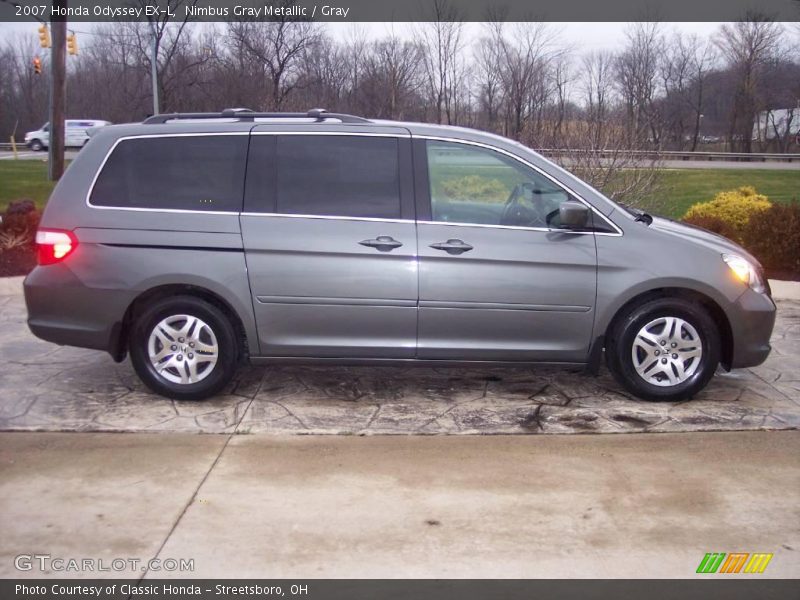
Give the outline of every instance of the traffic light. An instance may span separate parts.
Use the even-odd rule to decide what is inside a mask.
[[[42,65],[41,60],[38,56],[33,59],[34,72],[37,76],[42,74]]]
[[[73,33],[67,36],[67,48],[68,54],[73,55],[77,55],[78,52],[76,35]]]
[[[38,32],[40,44],[41,48],[49,48],[51,45],[50,34],[47,26],[43,24],[38,28]]]

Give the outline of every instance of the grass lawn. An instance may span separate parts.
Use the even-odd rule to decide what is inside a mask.
[[[675,218],[681,217],[692,204],[711,200],[718,192],[749,185],[755,187],[758,193],[766,195],[772,202],[787,202],[795,198],[800,200],[800,170],[716,169],[665,169],[661,175],[659,188],[638,205],[642,208],[664,216]]]
[[[659,188],[638,205],[654,213],[675,218],[680,218],[693,203],[711,200],[717,192],[747,185],[754,186],[758,192],[764,194],[773,202],[785,202],[796,198],[800,201],[800,170],[718,169],[688,169],[682,170],[666,169],[662,172]],[[54,183],[47,180],[47,164],[39,160],[1,160],[0,165],[0,211],[4,211],[9,201],[27,198],[34,200],[38,207],[43,207],[53,187]],[[490,178],[498,178],[498,171],[476,168],[462,169],[463,174],[480,175]],[[506,181],[501,177],[502,187],[513,187],[513,181]],[[506,169],[498,169],[501,174],[506,175]],[[449,172],[445,175],[457,175]]]
[[[47,177],[48,173],[47,163],[40,160],[1,160],[0,165],[0,211],[4,212],[9,202],[14,200],[27,199],[33,200],[39,208],[43,207],[56,182],[49,181]]]

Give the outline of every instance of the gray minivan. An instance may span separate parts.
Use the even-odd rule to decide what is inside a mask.
[[[767,356],[776,310],[759,263],[739,246],[717,235],[621,206],[528,148],[498,136],[463,128],[364,119],[315,109],[306,113],[257,113],[245,111],[159,115],[141,123],[103,127],[68,168],[46,206],[37,235],[39,264],[24,281],[29,327],[36,336],[57,343],[104,350],[119,362],[129,353],[136,372],[154,392],[176,399],[202,399],[220,391],[242,361],[337,364],[522,365],[545,363],[576,366],[596,373],[603,358],[621,386],[647,401],[688,399],[705,386],[720,364],[726,369],[759,365]]]

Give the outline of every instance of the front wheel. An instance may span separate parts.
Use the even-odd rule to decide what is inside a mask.
[[[41,151],[44,147],[41,141],[37,139],[35,139],[31,141],[30,145],[30,149],[35,152]]]
[[[182,400],[201,400],[218,393],[230,380],[236,368],[238,355],[235,330],[228,317],[217,307],[201,299],[190,296],[177,296],[156,301],[150,306],[145,308],[135,319],[129,340],[129,349],[134,368],[141,379],[154,392],[170,398]]]
[[[606,356],[608,366],[617,381],[630,392],[643,399],[654,401],[677,401],[691,398],[705,386],[714,374],[719,363],[720,353],[719,335],[714,321],[701,305],[677,298],[658,298],[632,308],[618,320],[609,333]]]

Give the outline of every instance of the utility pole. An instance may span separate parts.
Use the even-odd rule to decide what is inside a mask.
[[[158,45],[156,23],[151,19],[149,22],[151,30],[151,80],[153,100],[153,115],[159,115],[159,101],[158,90],[157,71]]]
[[[66,89],[66,49],[67,21],[66,16],[51,16],[51,33],[52,37],[51,56],[50,114],[49,149],[48,167],[50,180],[57,181],[64,172],[65,126]],[[66,9],[68,0],[53,0],[53,9]]]

